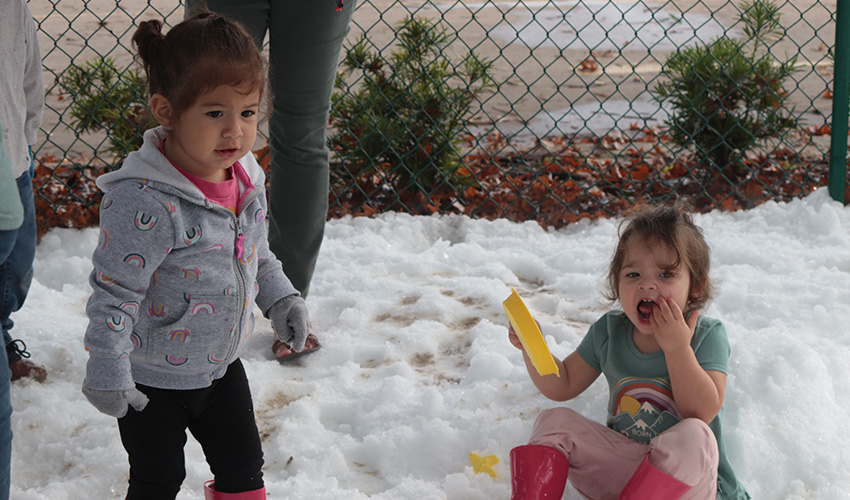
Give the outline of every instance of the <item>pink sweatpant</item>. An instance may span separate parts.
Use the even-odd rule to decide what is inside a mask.
[[[635,441],[568,408],[562,407],[543,411],[535,422],[529,444],[550,446],[563,452],[569,461],[569,480],[580,494],[591,500],[616,500],[644,457],[648,454],[651,466],[692,487],[680,500],[715,500],[717,492],[718,449],[715,436],[709,427],[701,420],[692,418],[683,420],[646,444]]]

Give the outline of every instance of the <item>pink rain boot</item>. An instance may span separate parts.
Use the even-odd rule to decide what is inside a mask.
[[[214,481],[210,480],[204,484],[205,500],[266,500],[266,492],[264,487],[256,490],[246,492],[234,493],[228,493],[218,492],[214,490]]]
[[[563,453],[551,447],[539,445],[526,445],[514,448],[510,453],[512,484],[512,495],[511,500],[557,500],[561,498],[565,489],[569,468],[569,462]]]
[[[619,500],[677,500],[692,488],[651,465],[647,454],[619,496]]]

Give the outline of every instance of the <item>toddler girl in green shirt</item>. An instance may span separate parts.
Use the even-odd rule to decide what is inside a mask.
[[[512,500],[561,498],[568,477],[578,492],[588,499],[688,500],[741,500],[751,498],[737,479],[726,455],[721,425],[730,345],[722,322],[699,315],[699,310],[711,299],[710,252],[701,231],[679,203],[667,206],[643,206],[630,215],[619,239],[608,273],[608,298],[623,308],[603,314],[591,327],[575,352],[557,362],[561,376],[538,374],[526,352],[522,353],[530,376],[543,395],[555,401],[567,401],[581,394],[603,373],[610,389],[606,427],[564,407],[546,410],[537,417],[529,444],[511,450]],[[511,326],[508,337],[513,345],[522,350],[522,344]]]

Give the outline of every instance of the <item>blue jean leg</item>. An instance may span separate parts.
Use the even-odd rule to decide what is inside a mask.
[[[9,332],[14,324],[11,315],[22,307],[27,296],[33,277],[33,265],[36,248],[37,231],[31,175],[26,172],[18,178],[17,182],[24,211],[24,218],[22,226],[18,230],[6,231],[0,231],[0,295],[0,323],[3,331],[4,345],[8,345],[13,340]]]
[[[0,500],[9,500],[10,481],[11,471],[10,471],[12,447],[12,435],[11,422],[12,408],[10,399],[11,373],[8,364],[6,349],[0,349]]]
[[[21,307],[26,297],[32,278],[32,268],[35,252],[36,230],[32,184],[30,175],[27,171],[17,181],[24,208],[24,223],[17,231],[0,231],[0,321],[6,343],[12,341],[8,331],[14,325],[9,316]],[[6,349],[0,349],[0,500],[9,500],[11,454],[12,444],[10,388],[11,373],[8,364]]]

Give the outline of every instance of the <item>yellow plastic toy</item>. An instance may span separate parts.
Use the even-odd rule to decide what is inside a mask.
[[[491,455],[483,457],[475,453],[469,453],[469,459],[473,467],[474,473],[486,473],[495,479],[498,476],[492,467],[499,463],[500,461],[496,455]]]
[[[511,295],[503,302],[503,306],[510,321],[532,363],[540,375],[544,376],[553,373],[560,377],[559,369],[536,323],[521,298],[513,288]]]

